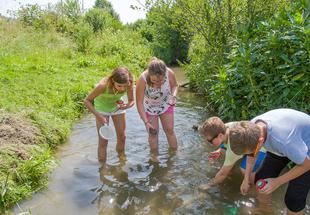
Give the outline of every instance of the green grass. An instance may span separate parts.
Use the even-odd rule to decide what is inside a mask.
[[[66,141],[73,123],[79,118],[85,109],[82,101],[92,88],[102,77],[107,75],[115,68],[119,66],[127,66],[136,75],[143,70],[151,56],[150,50],[146,43],[137,35],[125,30],[114,33],[107,31],[93,39],[90,51],[83,54],[78,52],[73,39],[52,31],[39,31],[32,28],[25,28],[15,22],[8,23],[6,20],[0,19],[0,65],[0,108],[2,116],[9,116],[28,122],[39,130],[39,138],[36,144],[27,144],[7,143],[0,145],[0,159],[1,163],[0,172],[0,210],[4,211],[9,207],[46,185],[48,172],[54,164],[52,155],[56,145]],[[18,146],[27,155],[24,159],[11,147]],[[112,52],[118,47],[117,53]],[[133,43],[140,40],[138,45]]]

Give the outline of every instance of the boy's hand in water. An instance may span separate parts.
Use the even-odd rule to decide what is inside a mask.
[[[221,155],[220,149],[212,152],[210,152],[209,158],[208,156],[208,160],[210,163],[214,163]]]
[[[247,195],[250,187],[250,182],[249,181],[244,179],[242,182],[240,189],[242,195]]]
[[[210,187],[211,189],[212,185],[208,183],[207,184],[203,184],[198,187],[198,189],[202,191],[207,191]]]

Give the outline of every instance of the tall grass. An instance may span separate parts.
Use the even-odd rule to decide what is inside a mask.
[[[1,194],[0,209],[4,209],[30,195],[45,184],[47,179],[46,175],[52,162],[50,149],[54,149],[56,145],[64,142],[68,136],[72,125],[84,110],[82,100],[93,87],[102,77],[107,75],[115,68],[119,66],[126,66],[136,74],[142,71],[151,55],[150,49],[140,36],[127,31],[111,32],[107,30],[98,35],[94,35],[86,52],[79,52],[77,44],[73,37],[69,37],[51,30],[40,30],[29,27],[23,27],[17,22],[0,19],[0,77],[0,109],[6,114],[13,114],[21,119],[30,121],[34,126],[38,128],[43,139],[35,145],[19,145],[30,156],[22,160],[12,149],[0,146],[0,158],[1,162],[0,173],[0,190]],[[113,52],[116,46],[122,50],[117,53]],[[134,39],[127,40],[132,34]]]

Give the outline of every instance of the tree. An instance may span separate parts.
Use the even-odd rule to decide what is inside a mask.
[[[106,0],[96,0],[95,2],[95,6],[93,7],[103,9],[105,11],[106,11],[112,15],[115,19],[120,20],[118,13],[117,14],[113,7],[111,3]]]

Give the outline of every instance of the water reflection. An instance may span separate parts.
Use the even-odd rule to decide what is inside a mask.
[[[166,175],[174,165],[173,163],[175,154],[167,151],[162,151],[155,160],[159,162],[154,162],[154,159],[149,159],[146,163],[133,164],[129,162],[121,162],[114,165],[107,165],[100,167],[99,172],[100,178],[102,182],[102,186],[98,189],[93,191],[99,196],[91,203],[97,204],[99,210],[99,214],[105,214],[109,213],[118,214],[146,214],[171,213],[176,208],[182,205],[182,200],[175,195],[165,199],[169,191],[167,184]]]
[[[197,189],[200,184],[205,183],[216,174],[222,164],[223,160],[218,161],[211,165],[208,162],[208,152],[214,150],[192,129],[192,125],[200,123],[207,117],[200,98],[186,91],[180,91],[180,98],[176,107],[175,124],[175,131],[179,140],[179,150],[175,153],[169,153],[168,144],[163,132],[159,132],[159,152],[157,157],[151,157],[144,125],[141,121],[135,108],[129,110],[126,117],[127,123],[127,134],[126,151],[127,157],[120,159],[115,151],[116,142],[111,141],[108,146],[107,166],[100,166],[96,158],[97,146],[97,138],[94,120],[92,115],[87,115],[74,128],[68,144],[63,146],[59,153],[60,165],[51,175],[48,187],[14,209],[15,213],[28,210],[34,215],[77,214],[81,215],[128,214],[220,214],[283,214],[285,207],[283,201],[285,186],[276,191],[271,202],[272,212],[269,206],[262,210],[257,200],[253,189],[249,196],[241,196],[239,189],[242,178],[237,167],[232,174],[222,185],[215,187],[204,193]],[[305,214],[310,214],[309,199]]]

